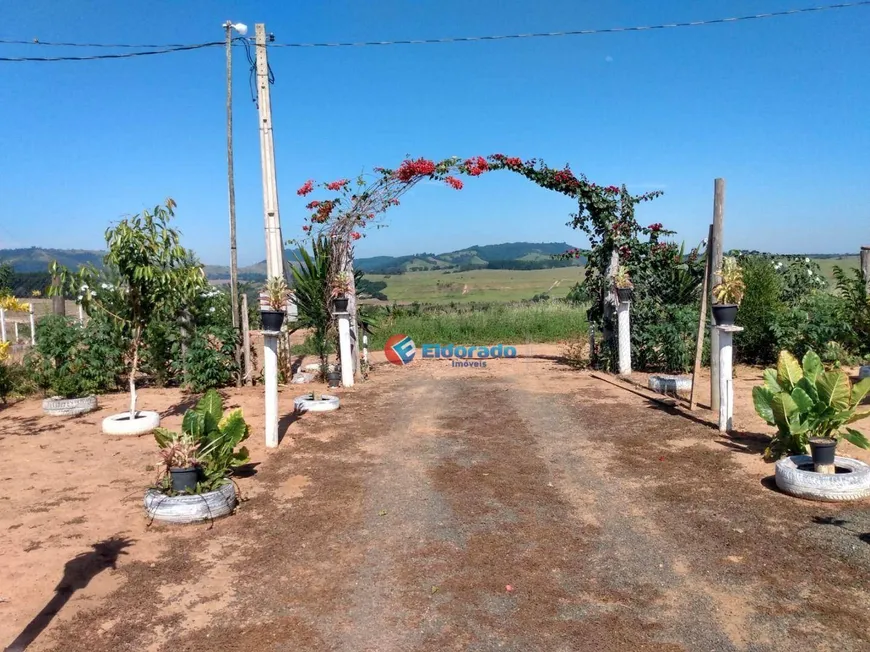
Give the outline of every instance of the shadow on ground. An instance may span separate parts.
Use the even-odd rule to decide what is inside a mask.
[[[123,550],[133,544],[133,540],[117,537],[112,538],[93,544],[92,550],[78,555],[65,564],[63,577],[55,588],[55,595],[25,627],[4,652],[20,652],[26,649],[44,630],[70,599],[75,592],[86,587],[95,576],[107,568],[115,568],[119,555],[124,554]]]

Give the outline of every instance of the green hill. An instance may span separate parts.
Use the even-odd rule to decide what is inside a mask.
[[[9,262],[17,273],[47,272],[50,264],[56,260],[62,265],[71,269],[76,269],[83,265],[92,264],[98,267],[102,265],[102,259],[105,252],[90,250],[66,249],[55,249],[32,247],[31,248],[9,249],[0,249],[0,262]]]

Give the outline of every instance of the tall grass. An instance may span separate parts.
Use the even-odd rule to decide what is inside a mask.
[[[370,338],[369,347],[374,350],[382,348],[389,337],[400,333],[410,336],[418,346],[427,343],[470,345],[503,343],[514,344],[529,342],[543,343],[576,338],[587,332],[586,307],[562,302],[542,302],[538,303],[478,304],[459,307],[416,306],[386,310],[377,316],[377,328]]]

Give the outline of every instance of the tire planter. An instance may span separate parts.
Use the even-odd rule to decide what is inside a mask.
[[[866,378],[870,377],[870,365],[860,366],[859,373],[859,380],[862,380]]]
[[[232,482],[228,482],[216,490],[199,494],[171,496],[162,493],[156,489],[150,489],[145,493],[144,504],[148,516],[154,520],[171,523],[190,523],[211,520],[232,513],[237,503],[235,488]]]
[[[43,400],[42,404],[43,412],[49,416],[73,416],[88,413],[95,410],[98,406],[96,396],[91,395],[86,397],[78,398],[64,399],[60,397],[54,397]]]
[[[812,471],[813,463],[811,455],[796,455],[778,460],[775,465],[775,479],[777,487],[785,493],[804,499],[831,502],[849,501],[870,497],[870,466],[855,459],[843,457],[835,457],[836,474],[820,474]]]
[[[651,375],[648,380],[648,387],[653,391],[664,394],[674,394],[678,392],[686,392],[691,391],[692,385],[692,380],[690,376],[658,375]]]
[[[325,412],[337,410],[339,407],[339,397],[326,394],[322,394],[320,400],[314,400],[308,397],[311,395],[304,395],[294,399],[294,407],[297,412]]]
[[[121,436],[136,436],[150,433],[160,425],[160,414],[154,411],[137,411],[135,418],[131,421],[129,418],[129,412],[113,415],[105,418],[102,423],[103,434]]]

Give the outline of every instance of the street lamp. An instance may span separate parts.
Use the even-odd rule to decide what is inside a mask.
[[[238,273],[234,179],[233,154],[232,115],[232,35],[233,29],[243,37],[247,32],[247,26],[242,23],[233,23],[227,20],[223,25],[226,35],[227,94],[226,101],[227,123],[227,148],[229,215],[230,229],[230,275],[232,322],[234,329],[238,329],[239,323]]]

